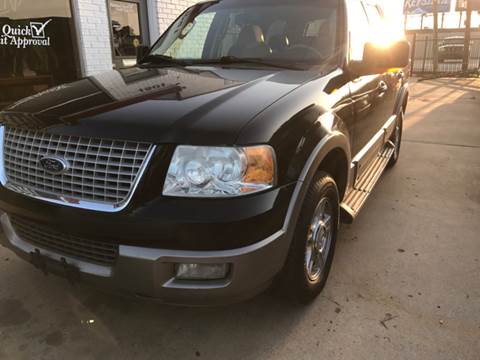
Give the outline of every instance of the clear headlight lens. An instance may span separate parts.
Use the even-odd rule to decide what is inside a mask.
[[[273,149],[269,146],[240,147],[215,147],[193,146],[177,146],[168,171],[162,195],[170,196],[191,197],[229,197],[245,195],[265,190],[274,186],[275,178],[275,157]]]

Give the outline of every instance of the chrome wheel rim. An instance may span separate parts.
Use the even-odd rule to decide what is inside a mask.
[[[316,208],[313,215],[308,231],[305,255],[305,270],[309,280],[312,282],[317,282],[320,278],[325,268],[330,250],[334,228],[333,209],[328,198],[322,198]]]

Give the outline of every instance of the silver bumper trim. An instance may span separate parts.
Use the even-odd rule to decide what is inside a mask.
[[[232,250],[216,251],[193,251],[171,250],[147,248],[128,246],[119,246],[119,258],[129,258],[137,260],[147,261],[152,263],[163,264],[196,263],[200,264],[217,263],[225,263],[230,264],[234,270],[239,264],[239,260],[270,246],[274,242],[284,235],[283,229],[258,243],[245,247]],[[208,281],[177,281],[173,275],[167,281],[162,284],[162,288],[183,289],[219,289],[228,287],[233,279],[231,275],[222,280]]]
[[[70,265],[77,267],[82,279],[104,289],[109,289],[113,291],[158,300],[165,303],[184,305],[216,305],[232,303],[250,298],[265,289],[279,272],[285,263],[290,244],[283,229],[260,242],[243,248],[220,251],[186,251],[136,247],[132,246],[119,246],[119,255],[112,267],[97,265],[37,247],[21,239],[15,231],[6,213],[0,215],[0,220],[6,236],[0,242],[19,256],[27,260],[37,248],[43,256],[61,262],[63,258]],[[226,279],[211,281],[182,281],[175,279],[175,265],[179,263],[229,263],[231,269]]]

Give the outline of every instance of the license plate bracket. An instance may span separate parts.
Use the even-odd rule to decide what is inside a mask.
[[[30,252],[30,262],[38,269],[42,271],[45,275],[49,275],[47,264],[45,257],[41,254],[39,249],[35,249],[34,251]]]
[[[36,268],[40,270],[46,275],[47,275],[54,269],[63,274],[69,283],[73,284],[77,283],[80,279],[80,273],[79,269],[75,265],[68,263],[66,259],[63,257],[58,261],[49,258],[41,253],[39,249],[35,249],[34,251],[30,252],[30,261]]]

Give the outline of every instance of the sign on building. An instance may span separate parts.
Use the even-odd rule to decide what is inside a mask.
[[[404,14],[414,15],[415,14],[426,14],[433,13],[433,0],[405,0],[404,7]],[[450,12],[451,0],[438,0],[438,4],[437,6],[438,12]]]
[[[46,36],[46,27],[53,19],[42,22],[38,21],[31,21],[24,25],[18,25],[4,24],[0,30],[0,46],[13,46],[18,49],[22,48],[24,49],[30,46],[50,46],[51,44],[50,36]]]

